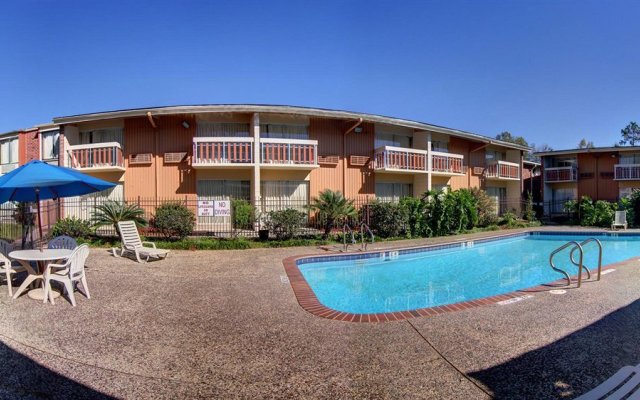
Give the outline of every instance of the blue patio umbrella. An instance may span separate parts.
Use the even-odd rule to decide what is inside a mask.
[[[115,184],[84,174],[69,168],[55,166],[36,160],[28,163],[0,177],[0,203],[11,201],[29,202],[35,201],[37,205],[39,234],[42,239],[42,229],[40,215],[40,200],[61,198],[82,195],[100,191],[114,187]]]

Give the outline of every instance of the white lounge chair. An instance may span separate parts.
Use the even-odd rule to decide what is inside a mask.
[[[6,280],[9,294],[12,298],[13,294],[12,285],[12,275],[19,272],[23,272],[27,270],[21,265],[16,263],[12,264],[11,260],[8,258],[8,254],[13,250],[13,246],[9,243],[3,240],[0,240],[0,274],[4,276]]]
[[[142,242],[134,221],[123,221],[118,222],[118,226],[121,238],[121,250],[119,255],[117,253],[117,249],[113,249],[114,256],[121,256],[128,252],[134,253],[138,262],[148,262],[150,258],[163,259],[167,257],[169,250],[157,249],[154,242]],[[149,245],[152,247],[147,247],[144,245]]]
[[[52,290],[50,285],[51,281],[56,281],[64,284],[65,290],[72,305],[76,306],[74,291],[76,285],[78,281],[82,283],[83,291],[88,300],[90,296],[87,284],[85,272],[85,263],[89,253],[89,249],[88,245],[84,244],[75,249],[64,264],[50,264],[44,274],[44,297],[43,302],[47,303],[47,296],[53,305],[54,303],[54,297],[50,295]]]
[[[611,229],[615,229],[617,227],[623,227],[626,231],[628,223],[627,225],[626,211],[616,211],[615,214],[615,218],[611,226]]]
[[[640,398],[640,391],[634,389],[640,384],[640,366],[624,366],[619,371],[597,387],[577,398],[574,400],[588,400],[611,399],[636,399]]]

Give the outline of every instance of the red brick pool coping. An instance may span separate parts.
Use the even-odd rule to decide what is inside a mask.
[[[306,311],[319,317],[339,321],[372,323],[398,321],[420,317],[429,317],[441,314],[465,310],[472,308],[494,304],[510,299],[521,298],[528,294],[556,289],[567,289],[576,288],[576,286],[559,285],[565,282],[564,278],[550,283],[536,286],[504,294],[497,295],[484,298],[438,306],[405,311],[369,314],[358,314],[338,311],[324,306],[319,300],[297,266],[297,260],[313,257],[332,256],[325,253],[315,254],[289,257],[283,260],[283,265],[296,298],[300,306]],[[616,268],[638,257],[634,258],[611,264],[602,266],[602,271]],[[405,248],[397,248],[395,249],[383,249],[365,253],[378,253],[407,249]],[[577,282],[577,275],[572,277],[572,283]],[[342,253],[342,255],[357,254],[365,254],[363,253]],[[582,280],[583,284],[594,280]],[[410,248],[432,247],[429,245]],[[452,242],[444,244],[456,243]]]

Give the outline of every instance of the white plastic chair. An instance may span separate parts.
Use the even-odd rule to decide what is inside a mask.
[[[626,211],[616,211],[615,214],[615,218],[611,226],[611,229],[615,229],[617,227],[623,227],[626,231],[627,227],[627,217],[626,219],[627,214]]]
[[[49,241],[47,247],[50,249],[63,249],[74,250],[77,246],[76,240],[71,237],[64,235],[58,236],[53,239]]]
[[[3,240],[0,240],[0,274],[4,276],[7,282],[8,291],[10,296],[13,297],[12,282],[12,275],[16,273],[26,271],[26,269],[21,265],[17,263],[12,263],[10,259],[9,260],[8,255],[13,249],[13,245]]]
[[[640,390],[636,390],[640,382],[640,366],[625,366],[604,382],[590,391],[575,399],[576,400],[589,400],[612,399],[637,399],[640,395]]]
[[[121,238],[121,250],[120,255],[117,254],[117,249],[113,248],[113,252],[114,256],[121,256],[128,252],[134,253],[138,262],[148,262],[150,258],[155,258],[162,259],[166,258],[169,252],[169,250],[157,249],[154,242],[145,242],[141,241],[136,225],[134,221],[123,221],[118,222],[118,226]],[[150,247],[144,246],[145,244],[152,246]]]
[[[44,274],[44,302],[46,303],[48,297],[52,304],[55,304],[51,291],[51,281],[55,281],[63,283],[66,292],[72,305],[75,307],[76,303],[74,293],[74,288],[78,281],[82,282],[83,291],[88,300],[90,296],[87,284],[85,272],[85,263],[89,253],[89,249],[88,245],[84,244],[75,249],[64,264],[49,264],[47,269]]]

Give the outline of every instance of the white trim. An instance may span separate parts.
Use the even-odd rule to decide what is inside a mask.
[[[274,138],[260,138],[260,142],[266,144],[270,143],[279,144],[301,144],[312,145],[317,146],[318,142],[317,140],[296,139]]]
[[[254,138],[250,137],[194,137],[193,140],[194,143],[201,142],[254,142]]]
[[[393,151],[397,152],[410,153],[423,155],[427,155],[429,151],[419,149],[407,148],[391,146],[382,146],[375,149],[375,153],[378,153],[386,151]]]
[[[464,159],[464,156],[459,154],[452,153],[448,153],[432,151],[431,154],[433,156],[438,156],[454,158]]]
[[[78,145],[73,145],[69,146],[68,151],[84,149],[101,148],[112,147],[116,147],[120,149],[121,149],[121,145],[117,142],[106,142],[102,143],[97,143]]]
[[[520,164],[511,162],[504,161],[498,160],[500,161],[494,161],[489,164],[501,164],[505,165],[514,166],[519,168],[520,166]]]

